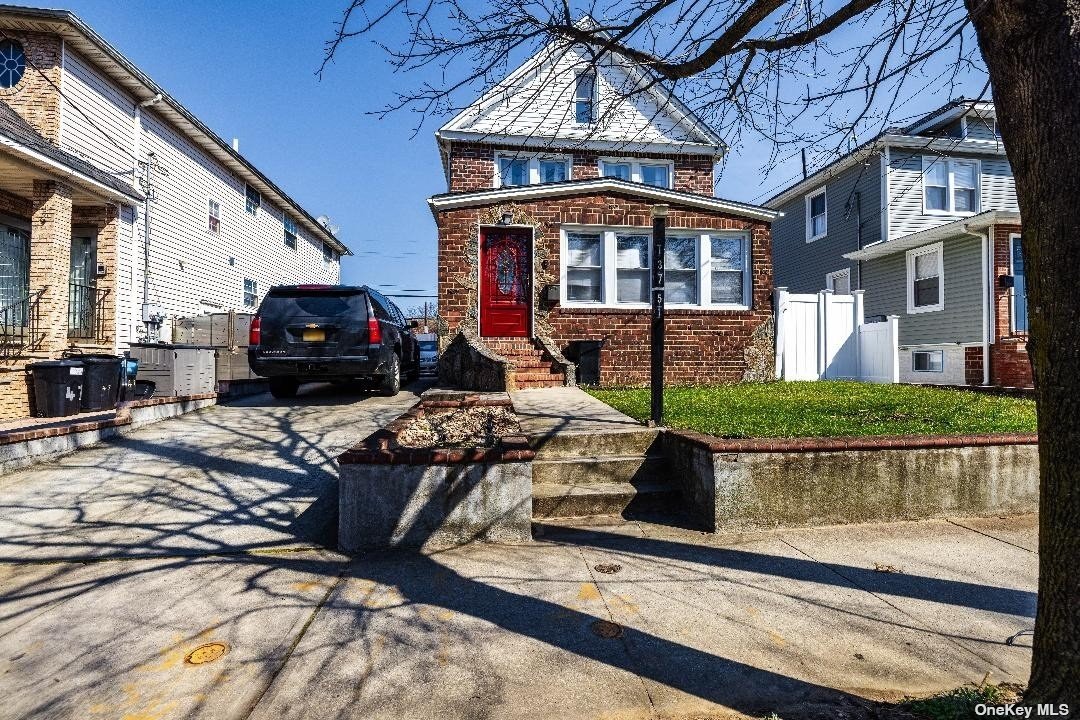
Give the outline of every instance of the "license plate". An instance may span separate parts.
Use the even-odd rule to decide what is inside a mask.
[[[325,330],[319,329],[304,329],[302,335],[302,340],[305,342],[324,342],[326,338]]]

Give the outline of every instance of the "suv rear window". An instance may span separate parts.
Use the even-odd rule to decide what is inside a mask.
[[[291,314],[301,314],[316,317],[333,317],[359,311],[366,315],[366,303],[363,293],[353,293],[336,294],[324,293],[309,294],[293,293],[273,293],[266,298],[261,313],[266,314],[274,314],[289,310]]]
[[[418,341],[419,348],[423,351],[430,351],[434,352],[438,349],[436,341],[424,340]]]

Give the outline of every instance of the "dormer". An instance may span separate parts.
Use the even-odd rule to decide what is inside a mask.
[[[725,142],[647,70],[613,54],[597,55],[586,48],[554,40],[446,123],[437,133],[449,192],[459,192],[516,185],[571,181],[605,176],[712,196],[714,167],[726,150]]]
[[[932,138],[950,138],[958,140],[986,141],[995,142],[1000,141],[1000,135],[997,128],[994,103],[957,99],[921,118],[904,129],[904,133],[909,135]]]

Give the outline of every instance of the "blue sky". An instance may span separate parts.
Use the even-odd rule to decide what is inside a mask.
[[[363,38],[345,45],[321,81],[314,75],[345,0],[274,1],[262,3],[228,0],[175,2],[67,0],[58,5],[75,12],[225,139],[239,138],[241,152],[314,215],[329,214],[356,256],[343,260],[343,280],[348,283],[382,285],[384,291],[421,290],[434,295],[436,279],[436,230],[425,198],[446,190],[433,133],[441,119],[429,119],[419,135],[412,137],[416,119],[405,112],[382,120],[367,113],[392,100],[394,89],[416,80],[391,73],[382,51]],[[799,174],[798,159],[780,166],[766,179],[760,171],[770,149],[767,144],[750,137],[729,156],[716,194],[749,202]],[[907,116],[930,110],[949,98],[927,92],[902,109]],[[418,303],[414,300],[399,300],[404,307]]]

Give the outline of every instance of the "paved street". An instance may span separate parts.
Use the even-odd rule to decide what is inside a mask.
[[[1008,646],[1005,639],[1033,623],[1036,580],[1036,520],[1032,517],[903,523],[711,536],[691,530],[621,520],[587,527],[543,526],[537,542],[512,548],[480,545],[427,555],[398,553],[349,558],[318,548],[333,517],[333,454],[411,404],[410,394],[390,400],[315,388],[295,407],[260,398],[157,425],[106,445],[9,476],[0,481],[0,687],[0,718],[274,718],[720,718],[814,709],[834,718],[837,704],[858,709],[860,697],[893,698],[982,680],[1019,681],[1027,677],[1030,637]],[[209,663],[187,662],[193,650],[208,645]]]

